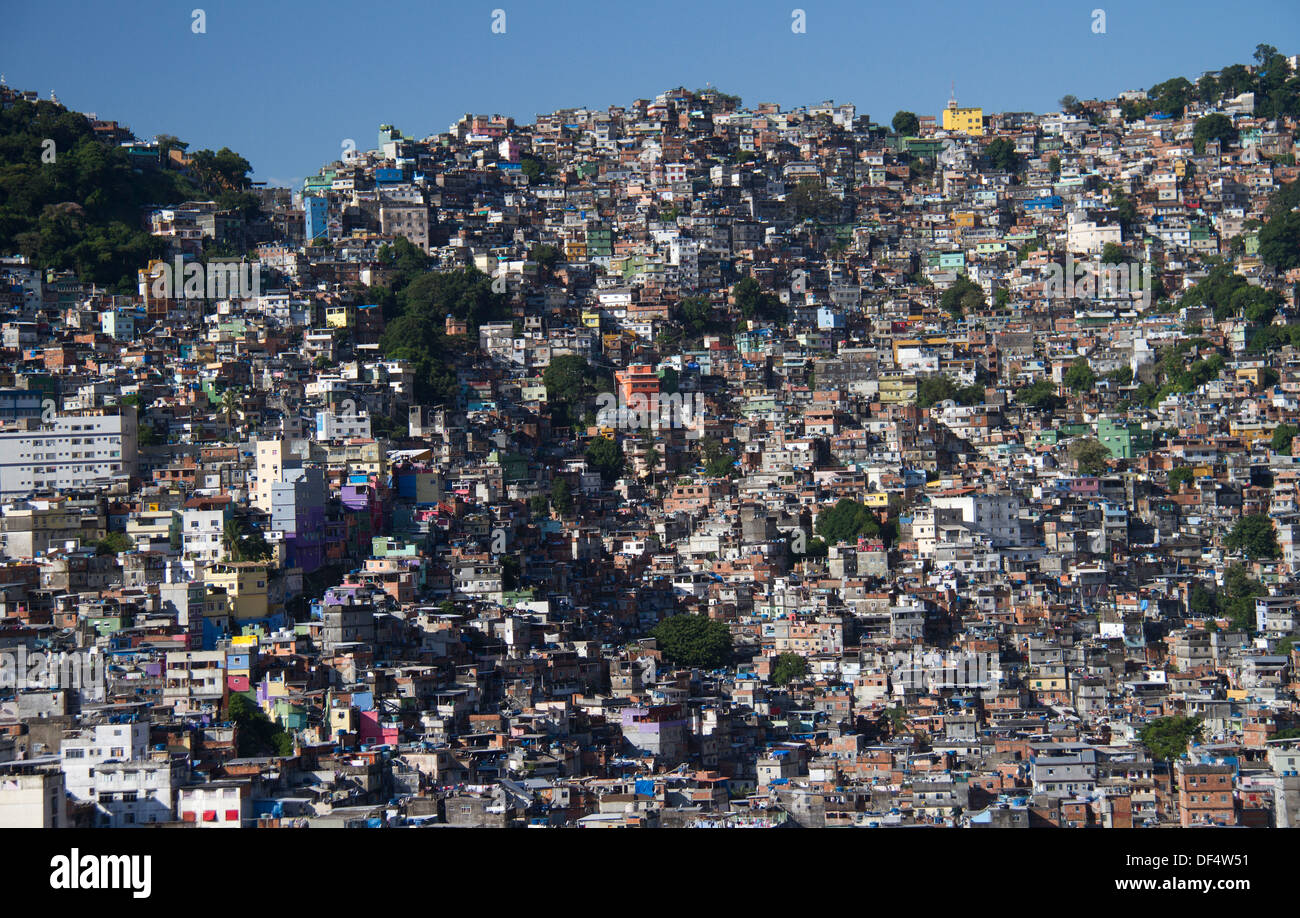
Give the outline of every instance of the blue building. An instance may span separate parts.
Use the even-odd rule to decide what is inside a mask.
[[[309,244],[327,235],[328,201],[322,196],[305,196],[304,201],[304,224],[305,238]]]

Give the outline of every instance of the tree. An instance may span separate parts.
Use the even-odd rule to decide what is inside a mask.
[[[1156,760],[1170,762],[1186,754],[1189,740],[1201,738],[1203,731],[1202,722],[1197,718],[1178,716],[1154,719],[1139,731],[1140,739]]]
[[[239,387],[229,387],[222,391],[220,399],[221,410],[228,428],[232,425],[233,414],[243,402],[242,391]]]
[[[1251,514],[1239,518],[1233,528],[1224,538],[1224,547],[1231,552],[1242,551],[1248,559],[1275,559],[1281,556],[1281,550],[1272,520],[1265,514]]]
[[[1193,585],[1189,594],[1188,605],[1189,611],[1194,615],[1200,618],[1211,618],[1219,613],[1217,597],[1214,591],[1207,589],[1202,583],[1198,582]]]
[[[1180,466],[1171,470],[1168,476],[1168,485],[1170,491],[1176,493],[1180,491],[1184,485],[1190,485],[1194,480],[1194,475],[1191,469],[1185,466]]]
[[[800,678],[808,672],[808,663],[804,657],[796,653],[786,653],[779,654],[772,667],[770,680],[773,685],[785,685],[795,679]]]
[[[1254,633],[1256,624],[1255,597],[1265,594],[1265,588],[1256,580],[1250,577],[1242,564],[1231,564],[1225,570],[1223,577],[1224,586],[1222,596],[1216,595],[1216,607],[1231,621],[1234,628],[1249,633]]]
[[[535,243],[530,250],[530,258],[537,263],[544,277],[550,277],[556,264],[560,261],[560,252],[556,247],[548,244]]]
[[[544,371],[542,377],[547,393],[548,402],[564,405],[572,405],[577,403],[587,394],[591,377],[591,368],[583,356],[566,354],[554,357]]]
[[[622,448],[615,440],[605,437],[598,437],[592,440],[586,451],[585,456],[589,465],[601,475],[603,481],[608,484],[613,482],[620,477],[624,469],[625,459]]]
[[[573,512],[574,502],[568,482],[565,478],[558,478],[553,481],[550,494],[550,504],[561,517],[567,517]]]
[[[822,222],[828,222],[837,217],[840,211],[841,202],[825,188],[819,179],[812,177],[806,177],[800,179],[793,190],[787,194],[787,202],[793,211],[797,220],[812,219]]]
[[[1071,365],[1064,374],[1064,384],[1074,392],[1083,392],[1091,390],[1097,381],[1097,375],[1091,368],[1086,358],[1080,356]]]
[[[712,324],[713,310],[707,297],[698,296],[696,297],[683,297],[679,302],[675,311],[677,320],[693,335],[700,335]]]
[[[1271,440],[1271,448],[1278,453],[1291,455],[1293,448],[1293,440],[1300,431],[1300,427],[1288,424],[1279,424],[1274,429]]]
[[[1040,410],[1054,411],[1064,406],[1066,401],[1056,394],[1056,388],[1048,379],[1040,379],[1017,390],[1014,397],[1016,403]]]
[[[244,519],[230,518],[223,524],[222,543],[225,557],[232,562],[259,561],[269,560],[273,554],[273,550],[262,532],[249,524]]]
[[[1110,196],[1110,204],[1117,212],[1117,218],[1126,237],[1130,235],[1134,227],[1138,224],[1140,216],[1135,203],[1123,190],[1116,185],[1111,185],[1109,190]]]
[[[1093,475],[1100,474],[1108,469],[1107,463],[1111,456],[1109,451],[1104,445],[1094,438],[1079,438],[1070,444],[1068,452],[1070,459],[1075,462],[1080,472]]]
[[[1082,107],[1078,98],[1071,94],[1067,94],[1060,99],[1058,103],[1062,110],[1069,114],[1076,114]]]
[[[985,295],[982,287],[969,280],[965,275],[959,275],[956,280],[940,297],[939,307],[959,320],[964,314],[982,311],[986,305]]]
[[[1112,265],[1124,263],[1126,255],[1122,247],[1112,242],[1108,242],[1104,245],[1099,259],[1102,264]]]
[[[829,544],[854,541],[860,536],[879,538],[887,545],[892,543],[897,533],[897,524],[892,520],[887,524],[883,524],[874,512],[866,506],[849,498],[842,498],[830,509],[821,511],[817,516],[815,530]]]
[[[520,157],[521,170],[531,183],[535,183],[547,177],[550,170],[548,164],[540,158],[530,153],[523,153]]]
[[[463,340],[445,336],[445,323],[448,315],[464,320],[469,327],[470,340],[476,340],[480,323],[502,319],[506,313],[506,297],[493,291],[491,278],[475,269],[466,267],[450,271],[419,274],[395,292],[395,297],[401,315],[387,324],[379,345],[386,358],[409,360],[414,374],[416,400],[424,404],[453,404],[459,399],[461,388],[453,364],[454,357],[465,350]]]
[[[726,623],[698,615],[680,614],[666,617],[651,632],[664,656],[669,660],[679,665],[709,669],[718,668],[730,661],[732,650],[732,640],[730,628]]]
[[[757,280],[747,275],[732,287],[732,300],[746,320],[757,319],[783,322],[786,317],[786,308],[775,294],[763,291]]]
[[[730,477],[735,471],[736,456],[724,447],[716,438],[709,437],[701,441],[700,447],[701,461],[704,467],[705,476],[716,478]]]
[[[161,162],[165,164],[168,160],[170,155],[170,151],[174,149],[183,152],[188,149],[189,144],[174,135],[168,134],[160,134],[155,136],[155,142],[157,143]]]
[[[1199,154],[1204,153],[1207,140],[1219,140],[1221,149],[1238,140],[1238,133],[1230,118],[1223,114],[1215,113],[1199,118],[1194,128],[1193,139],[1195,152]]]
[[[232,517],[226,520],[223,525],[222,538],[223,551],[226,558],[237,562],[243,560],[240,545],[243,535],[243,529],[238,519]]]
[[[1300,204],[1300,181],[1293,180],[1277,190],[1265,212],[1265,222],[1258,235],[1260,257],[1267,264],[1280,271],[1287,271],[1300,266],[1300,213],[1295,210]]]
[[[236,726],[237,748],[239,756],[250,757],[273,755],[286,757],[293,754],[294,746],[293,737],[284,730],[282,726],[270,719],[263,710],[242,693],[232,693],[227,703],[227,717]]]
[[[960,405],[976,405],[983,404],[985,400],[984,388],[976,385],[960,388],[949,376],[926,376],[918,382],[917,393],[917,405],[924,410],[942,401],[951,400]]]
[[[1123,366],[1106,374],[1106,379],[1119,386],[1124,387],[1131,385],[1133,378],[1133,372],[1131,366]]]
[[[891,124],[895,133],[900,135],[913,136],[917,135],[919,131],[920,125],[918,117],[910,111],[900,110],[893,117]]]
[[[96,543],[96,554],[101,556],[108,555],[115,555],[132,550],[135,546],[131,539],[123,532],[111,531]]]
[[[270,560],[273,555],[273,550],[261,530],[250,526],[245,533],[241,545],[241,550],[244,560],[256,562]]]
[[[1186,78],[1177,77],[1152,86],[1148,91],[1148,99],[1152,106],[1152,110],[1168,114],[1174,117],[1181,117],[1188,101],[1192,98],[1195,87]]]
[[[1018,171],[1021,159],[1015,150],[1014,143],[1007,138],[997,137],[986,146],[984,151],[991,165],[995,170],[1014,173]]]

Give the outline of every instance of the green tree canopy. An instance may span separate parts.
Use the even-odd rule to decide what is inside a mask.
[[[114,555],[134,549],[135,544],[124,532],[111,531],[96,543],[96,555]]]
[[[1015,150],[1014,143],[1007,138],[997,137],[985,147],[984,152],[992,167],[996,170],[1015,173],[1020,169],[1020,157]]]
[[[289,756],[293,754],[293,739],[279,724],[271,720],[260,707],[243,694],[235,693],[230,695],[227,705],[228,718],[235,724],[238,754],[244,757],[269,756]]]
[[[945,375],[923,377],[917,384],[917,406],[926,409],[942,401],[951,400],[960,405],[970,406],[983,404],[985,400],[985,392],[983,387],[976,385],[961,387],[951,378]]]
[[[841,202],[825,188],[821,180],[813,177],[805,177],[798,180],[794,189],[787,193],[787,203],[797,220],[812,219],[821,222],[830,222],[840,214]]]
[[[574,501],[568,481],[563,478],[558,478],[553,481],[550,494],[550,504],[561,517],[566,517],[572,514],[574,507]]]
[[[1238,138],[1238,133],[1230,118],[1220,113],[1212,113],[1197,120],[1194,130],[1193,139],[1195,152],[1199,154],[1204,153],[1207,141],[1214,140],[1220,141],[1221,149],[1226,150],[1229,145],[1236,142]]]
[[[703,616],[687,614],[681,614],[665,618],[651,632],[664,656],[670,661],[679,665],[709,669],[721,667],[730,661],[732,650],[732,639],[729,625]]]
[[[894,132],[900,135],[913,136],[918,134],[920,126],[919,118],[912,111],[898,110],[893,117],[891,123]]]
[[[956,280],[940,297],[939,306],[955,318],[961,318],[963,315],[983,310],[986,305],[985,293],[981,286],[971,281],[964,275],[959,275]]]
[[[1224,538],[1224,546],[1230,551],[1242,551],[1249,559],[1275,559],[1281,556],[1281,551],[1272,519],[1265,514],[1251,514],[1240,517],[1228,534]]]
[[[721,478],[729,477],[735,473],[736,455],[724,447],[722,443],[715,438],[709,437],[702,440],[700,444],[700,456],[706,477]]]
[[[1288,455],[1292,454],[1293,440],[1300,431],[1300,427],[1283,423],[1275,427],[1270,441],[1271,448],[1276,452]]]
[[[842,498],[830,509],[821,511],[816,518],[815,530],[829,544],[854,541],[860,536],[879,538],[887,545],[892,543],[897,533],[897,525],[893,520],[883,525],[878,516],[867,506],[849,498]]]
[[[808,662],[804,657],[796,653],[787,653],[779,654],[772,667],[770,680],[773,685],[785,685],[796,679],[803,677],[808,671]]]
[[[1295,208],[1300,207],[1300,181],[1293,180],[1277,189],[1265,213],[1265,222],[1258,235],[1260,257],[1265,263],[1279,271],[1287,271],[1300,266],[1300,212]]]
[[[746,320],[757,319],[784,323],[787,315],[786,307],[775,294],[762,290],[757,280],[750,276],[745,276],[732,287],[732,299]]]
[[[1091,390],[1095,385],[1097,380],[1097,376],[1085,357],[1078,357],[1071,365],[1064,374],[1064,384],[1074,392],[1083,392]]]
[[[1111,457],[1109,450],[1100,442],[1094,438],[1085,437],[1077,439],[1071,443],[1068,452],[1070,459],[1076,462],[1080,472],[1092,475],[1102,474],[1108,469],[1107,462]]]
[[[622,448],[615,440],[605,437],[598,437],[593,439],[587,448],[585,455],[587,461],[591,467],[601,475],[603,482],[612,483],[622,475],[625,464],[625,458]]]
[[[1139,738],[1156,760],[1170,762],[1187,753],[1189,740],[1202,737],[1203,729],[1200,719],[1182,716],[1173,716],[1156,719],[1145,725],[1139,732]]]
[[[1064,406],[1064,399],[1056,394],[1056,388],[1049,379],[1040,379],[1017,390],[1013,398],[1016,403],[1040,410],[1054,411]]]

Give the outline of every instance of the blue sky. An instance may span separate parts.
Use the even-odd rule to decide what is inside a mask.
[[[1242,4],[1029,0],[1025,2],[840,2],[836,0],[655,0],[651,3],[523,0],[364,3],[222,0],[142,0],[125,3],[44,1],[6,4],[0,39],[0,69],[10,86],[56,94],[65,105],[126,123],[142,138],[172,132],[196,148],[230,146],[253,162],[255,180],[294,184],[338,156],[347,137],[369,150],[380,123],[391,123],[410,136],[441,132],[464,112],[503,113],[524,122],[559,107],[622,105],[680,85],[695,89],[708,83],[753,102],[774,101],[788,107],[833,99],[886,122],[898,108],[933,114],[942,109],[954,80],[959,100],[989,110],[1053,110],[1062,94],[1095,98],[1235,63],[1250,63],[1255,44],[1266,41],[1288,54],[1300,52],[1300,4],[1295,0],[1252,0]],[[191,11],[203,8],[207,33],[193,33]],[[793,9],[805,10],[806,33],[791,31]],[[505,10],[505,34],[492,33],[493,10]],[[1105,34],[1094,33],[1092,10],[1105,9]]]

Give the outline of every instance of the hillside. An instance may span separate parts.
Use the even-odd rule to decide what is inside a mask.
[[[134,289],[137,270],[165,251],[166,241],[152,237],[144,228],[144,207],[168,205],[203,197],[229,197],[231,206],[246,206],[249,163],[228,150],[195,152],[192,167],[182,171],[155,160],[139,167],[125,148],[99,140],[86,116],[49,101],[32,101],[13,97],[0,112],[0,254],[23,254],[44,268],[71,269],[84,279],[123,293]]]

